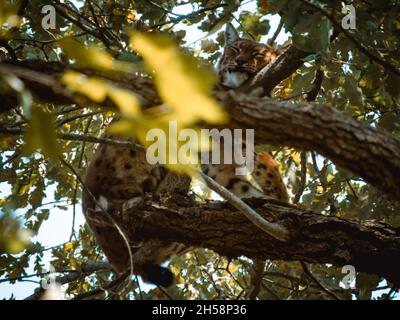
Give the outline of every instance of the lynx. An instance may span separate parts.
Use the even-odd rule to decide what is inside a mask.
[[[83,211],[99,245],[116,271],[121,273],[129,268],[129,257],[125,242],[115,227],[101,211],[105,211],[114,216],[119,215],[125,202],[133,198],[142,197],[149,194],[154,196],[163,192],[176,190],[185,194],[189,191],[190,178],[169,172],[161,165],[151,165],[146,160],[145,151],[124,146],[100,145],[87,169],[85,184],[86,188],[83,193]],[[251,40],[241,39],[232,25],[228,24],[226,31],[226,42],[223,55],[217,66],[218,74],[221,85],[227,88],[237,88],[245,81],[253,76],[262,68],[273,61],[279,53],[270,47]],[[236,164],[207,165],[203,167],[205,173],[239,197],[260,197],[266,195],[284,201],[288,201],[288,195],[276,165],[269,153],[263,152],[257,155],[255,159],[255,169],[253,173],[253,182],[244,176],[237,176],[235,172]],[[142,277],[144,281],[167,287],[173,282],[173,276],[171,272],[160,264],[169,259],[175,254],[179,254],[186,249],[185,245],[177,243],[165,244],[156,240],[130,244],[135,262],[133,271]]]

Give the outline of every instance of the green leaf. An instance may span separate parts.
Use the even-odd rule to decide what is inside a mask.
[[[54,117],[49,113],[44,111],[39,107],[32,107],[31,117],[29,121],[29,125],[24,135],[26,142],[24,146],[23,154],[29,155],[40,149],[43,154],[51,159],[54,164],[59,162],[60,149],[56,138],[56,134],[54,121]]]
[[[321,51],[324,52],[325,52],[329,45],[330,41],[331,28],[331,24],[329,20],[325,18],[320,22],[320,35]]]

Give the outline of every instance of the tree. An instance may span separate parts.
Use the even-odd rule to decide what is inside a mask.
[[[0,185],[7,191],[0,197],[0,282],[15,282],[46,277],[44,252],[50,250],[58,282],[66,286],[66,297],[73,299],[174,299],[178,298],[229,299],[255,297],[262,299],[392,299],[399,285],[400,241],[399,217],[400,175],[399,105],[400,95],[399,25],[395,15],[400,8],[396,1],[356,1],[346,7],[355,9],[356,30],[350,29],[343,19],[352,19],[339,1],[206,1],[202,0],[178,1],[52,1],[56,14],[56,28],[44,30],[42,21],[51,11],[41,12],[47,1],[21,1],[0,4],[0,136],[1,158]],[[289,233],[289,241],[280,241],[262,232],[228,202],[194,202],[191,198],[179,195],[162,198],[159,203],[147,202],[125,212],[122,220],[128,237],[135,239],[159,238],[165,241],[182,241],[199,248],[169,262],[169,267],[177,276],[177,284],[169,288],[152,288],[143,291],[136,277],[114,274],[85,224],[77,228],[74,223],[82,189],[80,181],[96,143],[123,144],[129,141],[101,137],[104,127],[117,114],[122,116],[127,126],[145,127],[146,120],[136,106],[151,107],[167,101],[170,105],[182,105],[178,94],[160,95],[170,84],[157,82],[157,75],[165,72],[175,77],[180,70],[157,64],[165,49],[187,68],[187,74],[182,76],[212,84],[212,78],[205,68],[218,60],[223,44],[223,25],[231,21],[237,23],[244,36],[273,43],[283,27],[289,34],[292,43],[286,51],[242,88],[234,92],[217,89],[209,94],[196,87],[194,91],[216,101],[229,115],[228,128],[255,128],[258,149],[272,152],[291,191],[293,204],[289,205],[268,199],[246,199],[246,203],[266,220],[279,224]],[[68,242],[52,248],[26,240],[26,229],[34,236],[56,208],[64,209],[73,208],[71,237]],[[254,272],[251,258],[269,259],[258,289],[254,292]],[[199,47],[187,42],[184,32],[196,27],[207,35]],[[215,122],[220,112],[210,107],[209,120],[200,109],[193,119],[184,119],[190,127],[200,120]],[[269,19],[273,13],[281,20],[271,39],[265,39],[270,29]],[[345,286],[346,265],[357,273],[351,287]],[[52,210],[44,204],[51,191],[55,189]],[[160,40],[151,34],[167,34],[174,40]],[[39,288],[28,298],[39,299],[44,291]],[[185,14],[177,14],[184,7],[190,7]],[[245,10],[251,2],[255,11]],[[178,53],[176,43],[185,54]],[[27,273],[33,266],[34,274]]]

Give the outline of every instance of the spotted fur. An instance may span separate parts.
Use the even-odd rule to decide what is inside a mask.
[[[107,257],[110,263],[117,272],[121,273],[128,269],[129,263],[129,252],[121,235],[104,211],[118,220],[124,206],[134,203],[136,199],[142,199],[146,194],[155,196],[167,190],[187,193],[190,185],[190,179],[185,176],[177,175],[167,171],[161,166],[148,164],[144,151],[129,147],[109,145],[100,145],[96,151],[86,172],[85,184],[86,188],[83,193],[83,209],[86,219],[94,234],[97,242]],[[144,281],[167,287],[172,283],[173,279],[172,273],[166,268],[159,266],[162,262],[185,249],[183,245],[176,243],[166,245],[158,241],[154,240],[143,243],[134,243],[130,244],[133,255],[133,265],[135,273],[141,275]],[[118,226],[124,231],[123,225]]]

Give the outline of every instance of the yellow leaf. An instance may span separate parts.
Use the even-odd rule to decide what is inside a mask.
[[[293,152],[295,153],[291,153],[293,154],[291,155],[294,162],[298,165],[299,165],[301,161],[301,157],[299,152]]]
[[[181,53],[173,42],[169,37],[162,35],[149,35],[141,33],[135,33],[131,40],[131,44],[136,51],[144,58],[146,66],[150,73],[154,71],[154,81],[161,97],[171,110],[169,119],[179,121],[182,125],[189,124],[202,120],[211,123],[220,123],[226,120],[226,115],[215,100],[210,95],[210,90],[216,81],[216,77],[210,70],[199,67],[195,59]]]
[[[74,39],[70,37],[67,37],[59,40],[60,45],[64,50],[69,58],[74,59],[77,66],[108,71],[115,71],[128,72],[134,70],[134,66],[128,63],[114,60],[114,58],[104,50],[92,46],[90,47],[86,47],[79,42]]]
[[[69,242],[65,244],[64,247],[64,251],[70,251],[73,247],[73,243],[71,242]]]
[[[70,260],[70,265],[73,269],[78,270],[80,269],[80,267],[78,263],[78,262],[75,257],[71,257]]]
[[[332,181],[335,177],[333,174],[328,174],[326,178],[326,180],[328,183]]]
[[[11,4],[9,3],[4,2],[0,4],[0,30],[4,29],[3,28],[3,24],[7,24],[7,28],[11,28],[16,27],[21,23],[22,19],[17,15],[18,8],[18,3]]]
[[[183,280],[182,276],[179,275],[176,279],[176,283],[179,284],[180,284],[184,283],[184,278]]]
[[[238,268],[238,266],[231,263],[228,268],[228,270],[232,273],[234,273]]]
[[[131,11],[126,14],[126,18],[129,24],[130,23],[131,23],[137,20],[137,12],[138,11],[135,10]]]
[[[85,47],[80,43],[72,38],[68,37],[60,40],[59,42],[62,47],[65,51],[69,58],[76,60],[76,64],[83,67],[89,67],[97,69],[111,69],[113,65],[113,58],[106,52],[94,47]]]
[[[90,288],[89,284],[85,282],[85,283],[82,284],[82,288],[83,292],[88,292]]]
[[[140,110],[140,106],[138,101],[135,95],[131,92],[127,90],[114,87],[110,87],[108,92],[109,96],[120,109],[121,110],[123,115],[129,118],[133,118],[137,116]]]
[[[68,86],[70,90],[84,94],[92,100],[99,103],[104,101],[107,95],[107,84],[104,83],[104,81],[94,78],[89,78],[82,74],[72,71],[68,71],[62,77],[61,81]]]
[[[25,229],[20,229],[19,221],[11,217],[7,214],[3,214],[5,215],[0,215],[0,255],[6,253],[15,254],[19,253],[27,247],[30,243],[30,238],[32,234],[29,230]]]

